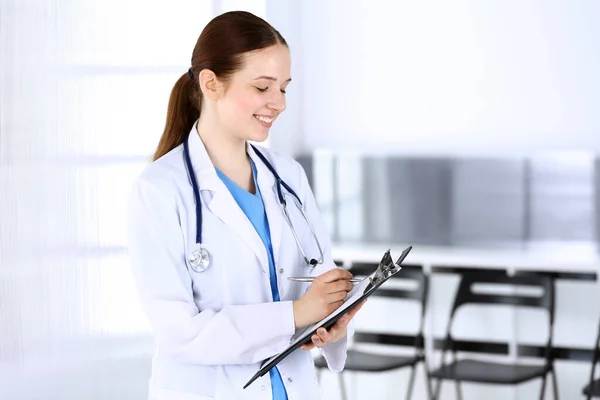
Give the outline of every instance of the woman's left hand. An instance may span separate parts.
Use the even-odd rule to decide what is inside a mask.
[[[347,327],[349,323],[355,315],[365,303],[366,299],[359,304],[343,316],[333,325],[327,330],[323,328],[319,328],[316,334],[311,337],[311,342],[300,346],[300,350],[311,350],[315,347],[321,348],[330,343],[334,343],[344,338],[347,333]]]

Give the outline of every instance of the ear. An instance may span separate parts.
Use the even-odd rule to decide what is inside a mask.
[[[214,72],[208,69],[203,69],[199,75],[199,80],[200,88],[202,92],[204,97],[214,100],[217,100],[221,93],[221,87],[222,85]]]

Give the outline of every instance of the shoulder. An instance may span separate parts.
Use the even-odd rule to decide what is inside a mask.
[[[187,175],[183,158],[183,152],[181,144],[157,160],[151,162],[145,167],[134,181],[132,196],[139,195],[142,193],[153,192],[161,195],[167,199],[173,201],[174,197],[180,190],[182,178],[187,179]]]

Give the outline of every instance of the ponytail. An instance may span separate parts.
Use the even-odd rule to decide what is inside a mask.
[[[171,92],[169,102],[165,127],[156,150],[153,157],[153,162],[161,157],[182,143],[192,128],[194,123],[199,117],[200,113],[202,96],[196,80],[192,79],[193,75],[186,72],[178,80],[175,84]]]

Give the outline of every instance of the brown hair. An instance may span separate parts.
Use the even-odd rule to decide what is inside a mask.
[[[248,12],[240,11],[234,11],[222,14],[211,20],[203,30],[194,48],[191,60],[191,77],[189,72],[184,73],[178,80],[172,90],[169,101],[165,128],[153,157],[153,161],[158,159],[182,143],[190,131],[194,123],[199,117],[202,106],[202,93],[199,87],[198,78],[200,72],[204,69],[209,69],[214,72],[219,79],[225,81],[235,72],[242,67],[242,54],[251,51],[261,49],[277,44],[288,45],[280,33],[264,20]]]

